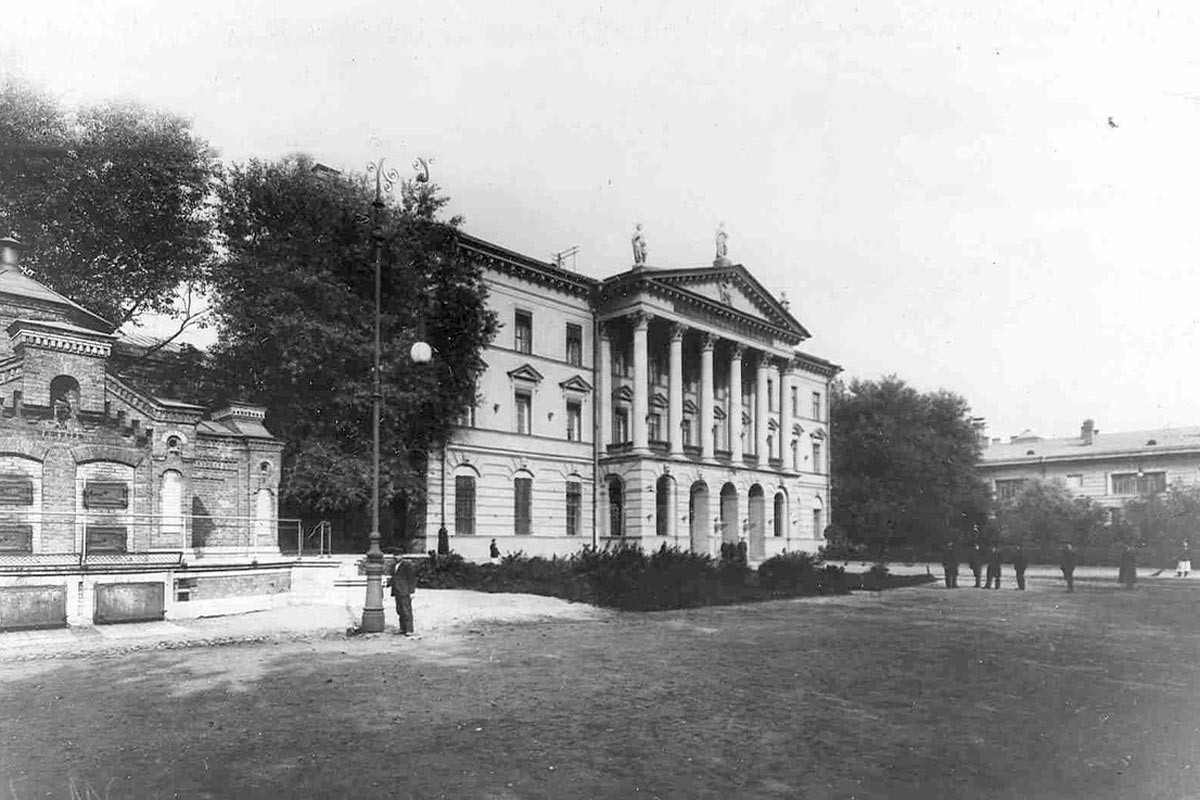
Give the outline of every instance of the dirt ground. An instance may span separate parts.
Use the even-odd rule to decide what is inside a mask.
[[[115,798],[379,797],[398,798],[1020,798],[1200,798],[1200,587],[1148,583],[1127,594],[1108,581],[1082,584],[1073,595],[1048,582],[1025,592],[921,587],[891,592],[651,614],[602,614],[590,619],[491,621],[477,617],[411,641],[390,635],[138,652],[0,663],[0,793],[15,798],[97,796]]]

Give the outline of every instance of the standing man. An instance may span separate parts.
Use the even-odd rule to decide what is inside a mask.
[[[992,544],[988,554],[986,584],[986,588],[993,589],[999,589],[1001,580],[1001,554],[996,544]]]
[[[1025,573],[1027,565],[1027,560],[1022,548],[1022,544],[1017,544],[1012,560],[1018,590],[1025,590]]]
[[[1075,561],[1075,554],[1073,550],[1073,546],[1071,542],[1066,542],[1063,546],[1060,553],[1060,567],[1067,584],[1067,592],[1073,592],[1073,575],[1076,564]]]
[[[948,588],[956,589],[959,566],[958,560],[954,550],[953,542],[946,542],[942,559],[942,564],[944,572],[945,585]]]
[[[490,562],[493,564],[498,564],[500,559],[500,550],[494,538],[490,541],[489,552]]]
[[[1184,541],[1181,551],[1177,560],[1177,577],[1188,577],[1191,569],[1191,554],[1188,541]]]
[[[981,588],[981,578],[984,562],[983,555],[977,542],[973,547],[969,557],[969,566],[974,575],[975,583],[975,588]]]
[[[399,632],[406,637],[412,637],[414,630],[414,623],[412,605],[412,598],[416,588],[416,571],[410,560],[398,557],[391,579],[391,593],[394,597],[399,618]]]
[[[1128,590],[1133,588],[1136,581],[1136,552],[1132,546],[1126,546],[1120,560],[1118,580]]]

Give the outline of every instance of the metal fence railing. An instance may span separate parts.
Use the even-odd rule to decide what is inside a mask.
[[[69,555],[80,563],[95,563],[107,556],[128,563],[134,554],[144,554],[191,551],[239,555],[278,550],[281,541],[297,541],[303,531],[300,520],[226,515],[180,515],[138,514],[122,511],[46,512],[17,510],[0,511],[0,562],[53,556],[56,561]]]
[[[313,525],[306,533],[300,523],[296,521],[295,531],[286,533],[281,527],[279,545],[281,552],[287,555],[296,555],[301,556],[312,555],[323,556],[332,554],[333,543],[332,526],[328,520],[323,520]]]

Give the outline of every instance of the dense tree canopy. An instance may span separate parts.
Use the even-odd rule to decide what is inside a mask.
[[[936,542],[968,538],[986,526],[990,501],[989,492],[975,472],[980,447],[970,419],[969,406],[962,397],[946,391],[920,393],[893,375],[877,381],[854,380],[849,386],[836,386],[831,398],[834,522],[852,543],[867,545],[880,554],[902,547],[924,547]]]
[[[213,351],[213,375],[218,376],[217,394],[260,402],[269,408],[267,426],[286,443],[281,498],[288,513],[330,513],[365,507],[370,497],[374,280],[371,203],[375,192],[360,176],[316,175],[308,158],[294,157],[275,162],[255,161],[228,169],[220,188],[220,226],[229,254],[216,269],[216,304],[221,336]],[[383,501],[422,496],[425,453],[446,441],[455,417],[474,401],[475,380],[483,365],[479,354],[496,329],[479,268],[461,258],[455,245],[457,219],[440,223],[435,215],[446,202],[430,184],[404,184],[401,203],[384,208],[378,249],[382,260]],[[408,358],[412,343],[426,339],[435,352],[432,364],[416,365]]]
[[[1102,547],[1110,544],[1111,532],[1104,528],[1109,516],[1105,509],[1087,497],[1074,497],[1062,481],[1030,480],[1016,496],[998,504],[996,511],[999,534],[1005,544],[1021,543],[1030,553],[1030,557],[1052,562],[1061,544],[1070,542],[1077,547]]]
[[[43,282],[119,326],[148,312],[171,313],[180,285],[205,283],[213,252],[210,201],[216,161],[207,144],[194,135],[187,120],[131,103],[108,103],[72,110],[64,109],[46,93],[12,78],[0,83],[0,235],[15,233],[28,247],[22,263]]]

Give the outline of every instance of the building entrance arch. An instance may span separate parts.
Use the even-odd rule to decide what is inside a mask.
[[[721,538],[722,542],[736,544],[739,540],[738,499],[736,487],[731,483],[726,483],[722,488],[720,495],[720,514]]]
[[[689,520],[690,548],[694,553],[711,554],[709,524],[709,493],[707,485],[702,481],[696,481],[690,489],[689,506]]]
[[[758,560],[765,559],[766,510],[764,490],[760,484],[754,484],[750,489],[748,497],[748,546],[749,558]]]

